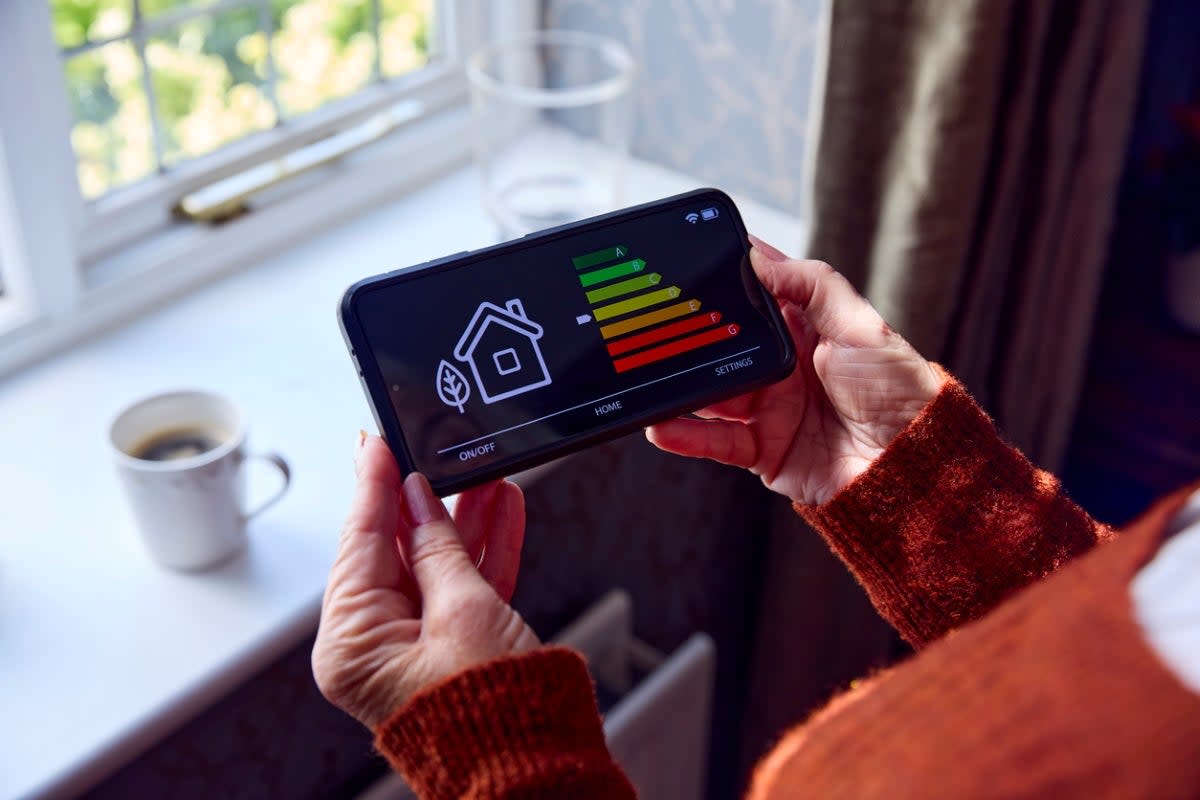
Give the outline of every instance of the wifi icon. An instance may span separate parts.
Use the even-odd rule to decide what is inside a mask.
[[[688,223],[695,224],[699,222],[700,216],[697,212],[690,212],[685,215],[685,219]]]

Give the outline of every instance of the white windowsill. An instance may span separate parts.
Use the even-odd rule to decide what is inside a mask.
[[[345,287],[361,277],[494,242],[494,231],[478,205],[476,171],[466,167],[371,212],[30,369],[0,382],[0,654],[0,706],[7,735],[0,751],[0,797],[68,796],[93,785],[312,633],[353,479],[351,460],[358,429],[374,426],[337,328],[334,311]],[[139,396],[182,385],[224,391],[249,413],[252,449],[279,449],[293,465],[294,485],[281,503],[254,521],[248,552],[214,571],[189,576],[155,567],[138,539],[106,452],[106,425],[118,409]],[[750,229],[784,249],[795,249],[804,237],[800,221],[788,215],[736,198]],[[636,161],[630,165],[628,203],[640,202],[697,187],[694,179]],[[271,477],[252,474],[252,491],[269,491]]]

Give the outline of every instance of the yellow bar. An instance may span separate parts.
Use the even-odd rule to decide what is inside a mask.
[[[643,328],[698,311],[701,305],[698,300],[689,300],[643,314],[615,323],[600,327],[601,336],[605,339],[610,339]]]
[[[599,321],[623,315],[644,308],[677,298],[680,294],[680,290],[676,285],[666,288],[638,295],[622,301],[593,309],[593,318]]]

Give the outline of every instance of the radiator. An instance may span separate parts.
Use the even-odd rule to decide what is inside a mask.
[[[597,683],[597,693],[605,713],[604,728],[609,748],[634,785],[641,800],[700,800],[704,792],[716,651],[711,638],[701,632],[694,635],[667,657],[634,638],[632,630],[633,606],[628,594],[617,589],[604,597],[556,638],[556,642],[582,651]],[[414,796],[397,775],[387,775],[360,795],[358,800],[410,800]]]

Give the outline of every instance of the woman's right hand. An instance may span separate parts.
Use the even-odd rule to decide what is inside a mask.
[[[862,473],[940,390],[944,378],[878,315],[875,309],[836,271],[820,261],[792,259],[752,236],[750,258],[757,275],[778,302],[797,349],[797,369],[784,381],[696,412],[698,418],[678,418],[647,428],[648,439],[660,449],[687,456],[707,458],[743,467],[760,476],[766,486],[802,504],[822,504]]]

